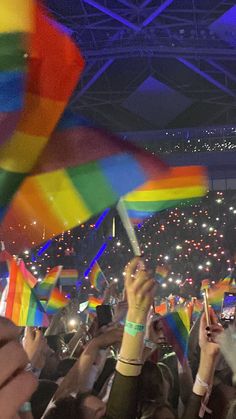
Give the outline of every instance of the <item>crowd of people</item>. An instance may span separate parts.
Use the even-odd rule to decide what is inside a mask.
[[[99,325],[96,315],[89,324],[81,324],[73,333],[65,333],[61,328],[60,333],[51,327],[46,330],[27,327],[23,330],[15,326],[5,318],[0,318],[0,418],[45,419],[97,419],[101,418],[114,419],[167,419],[224,418],[231,419],[236,417],[236,404],[234,383],[236,383],[236,330],[233,324],[226,328],[221,325],[216,313],[209,308],[209,320],[204,311],[192,325],[189,337],[188,355],[180,362],[175,353],[175,348],[169,345],[164,330],[161,317],[156,315],[153,309],[153,302],[158,293],[158,285],[145,265],[144,258],[136,257],[129,262],[125,268],[123,298],[113,308],[113,319],[107,324]],[[236,261],[236,246],[231,242],[232,262]],[[60,323],[61,312],[52,319],[54,324]]]

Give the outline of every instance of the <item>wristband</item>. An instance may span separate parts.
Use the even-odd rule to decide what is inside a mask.
[[[20,407],[19,412],[22,413],[31,412],[31,404],[30,402],[26,402]]]
[[[134,337],[140,332],[144,332],[145,328],[146,327],[142,324],[134,323],[135,322],[126,321],[125,326],[125,332],[130,335]]]

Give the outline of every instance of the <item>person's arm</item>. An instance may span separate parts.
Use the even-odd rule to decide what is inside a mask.
[[[125,283],[128,305],[128,310],[123,338],[119,356],[116,368],[116,372],[110,395],[107,406],[107,412],[105,417],[108,419],[131,419],[136,417],[137,397],[137,392],[138,378],[140,374],[143,362],[142,359],[143,352],[145,327],[148,313],[155,294],[156,284],[154,280],[149,278],[148,274],[144,269],[142,259],[136,257],[126,267]]]
[[[207,327],[206,317],[204,313],[201,318],[199,332],[199,344],[201,351],[200,358],[200,362],[195,382],[193,387],[193,391],[188,402],[182,419],[195,419],[199,417],[203,417],[211,390],[217,358],[219,351],[219,346],[216,342],[219,334],[223,332],[223,328],[217,323],[217,319],[212,309],[210,312],[211,326]]]
[[[5,318],[0,318],[0,414],[3,419],[11,419],[19,416],[17,413],[22,405],[29,400],[32,394],[37,389],[37,381],[31,373],[25,371],[28,361],[27,356],[20,343],[18,343],[18,328]]]
[[[90,341],[86,347],[78,360],[66,376],[59,387],[54,396],[54,401],[68,396],[72,393],[84,392],[92,389],[93,385],[97,379],[97,375],[106,360],[106,352],[105,355],[105,359],[100,357],[102,351],[106,350],[107,348],[116,343],[121,341],[123,333],[123,328],[112,325],[113,326],[104,327],[102,333]]]

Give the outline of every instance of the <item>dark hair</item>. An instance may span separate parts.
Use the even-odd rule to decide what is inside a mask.
[[[49,403],[56,391],[58,387],[58,386],[55,382],[48,380],[39,380],[38,388],[37,389],[33,394],[31,398],[32,413],[34,418],[35,419],[39,419],[41,418]]]
[[[51,408],[45,416],[45,419],[79,419],[83,419],[83,404],[84,400],[92,393],[81,393],[83,394],[78,394],[76,397],[70,396],[55,402],[55,406]]]

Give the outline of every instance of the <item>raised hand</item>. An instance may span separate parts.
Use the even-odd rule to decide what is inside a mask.
[[[33,392],[36,390],[37,385],[37,381],[31,373],[25,371],[28,361],[27,355],[18,340],[18,329],[8,320],[0,317],[0,416],[5,419],[11,419],[16,416],[17,412],[22,404],[28,400]]]

